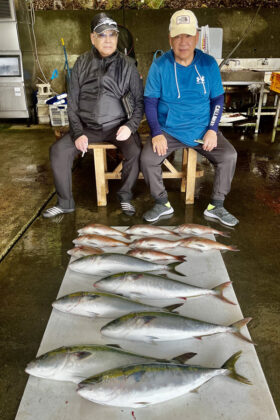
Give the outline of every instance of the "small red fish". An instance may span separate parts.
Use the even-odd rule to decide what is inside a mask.
[[[186,256],[182,255],[179,256],[173,255],[160,251],[145,249],[141,249],[135,248],[135,249],[128,251],[127,254],[128,255],[144,259],[150,261],[164,261],[173,262],[178,261],[182,262],[186,261]]]
[[[180,234],[188,234],[197,235],[210,234],[219,235],[227,237],[231,236],[226,232],[217,230],[208,226],[205,226],[197,224],[183,224],[174,229],[174,232],[178,232]]]
[[[92,234],[91,234],[80,236],[72,241],[76,245],[85,245],[95,247],[113,247],[122,246],[126,246],[130,245],[126,242],[125,242],[105,236]]]
[[[132,242],[131,242],[129,246],[133,248],[157,249],[174,248],[180,245],[180,239],[179,241],[175,241],[157,238],[158,237],[148,237],[146,238],[139,239]]]
[[[230,246],[211,240],[206,238],[196,237],[190,237],[177,242],[179,242],[179,246],[187,248],[192,248],[200,251],[217,250],[221,250],[219,251],[226,250],[235,251],[239,251],[236,246]]]
[[[75,247],[67,251],[68,254],[76,258],[79,258],[84,256],[91,255],[102,254],[103,252],[100,248],[96,248],[88,246],[82,245]]]
[[[127,234],[114,228],[101,224],[92,223],[78,230],[79,235],[96,234],[100,235],[117,236],[121,236],[128,239],[131,237]]]

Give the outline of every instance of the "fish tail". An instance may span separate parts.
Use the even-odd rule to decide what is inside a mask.
[[[164,309],[171,312],[176,311],[174,310],[182,306],[185,303],[179,303],[177,304],[169,305],[162,308]]]
[[[255,345],[255,343],[253,341],[242,334],[241,335],[240,329],[244,326],[248,324],[252,319],[253,318],[248,317],[234,323],[230,326],[232,329],[233,330],[232,333],[238,337],[250,343]]]
[[[173,273],[177,275],[183,276],[185,275],[181,273],[176,270],[177,266],[181,264],[181,262],[177,262],[169,264],[167,268],[168,272]]]
[[[219,234],[221,236],[226,237],[230,237],[230,234],[227,232],[223,231],[219,231],[218,235]]]
[[[215,296],[220,299],[230,304],[235,305],[237,304],[233,302],[226,298],[223,294],[224,289],[228,287],[231,283],[231,281],[229,281],[224,283],[223,283],[213,288],[212,290],[216,292]]]
[[[241,251],[236,247],[238,246],[232,245],[227,247],[229,248],[228,249],[232,251]]]
[[[233,379],[248,385],[252,385],[251,381],[249,380],[245,377],[241,375],[240,375],[236,372],[235,365],[240,356],[242,352],[243,351],[239,351],[234,354],[224,363],[222,367],[223,369],[227,369],[229,371],[228,376],[232,378]]]

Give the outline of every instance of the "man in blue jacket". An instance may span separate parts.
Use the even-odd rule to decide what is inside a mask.
[[[199,37],[197,19],[191,11],[185,9],[175,12],[171,18],[169,29],[169,40],[171,49],[154,62],[150,68],[144,94],[145,111],[152,135],[152,141],[146,143],[141,156],[141,168],[146,182],[155,201],[154,207],[142,215],[146,221],[151,222],[158,220],[161,216],[173,213],[162,178],[161,166],[165,158],[174,151],[187,146],[193,148],[199,153],[207,158],[215,167],[215,176],[213,190],[210,203],[204,212],[206,216],[217,219],[229,226],[235,226],[239,221],[225,209],[223,205],[225,197],[230,190],[232,180],[235,170],[237,154],[235,150],[218,129],[218,125],[223,111],[224,95],[220,72],[217,63],[213,57],[195,48]],[[202,145],[197,140],[204,140]]]

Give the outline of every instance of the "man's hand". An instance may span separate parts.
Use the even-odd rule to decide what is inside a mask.
[[[85,135],[83,135],[79,137],[75,140],[75,145],[78,150],[85,153],[87,152],[88,142],[88,137]]]
[[[167,141],[164,135],[160,134],[162,135],[158,135],[152,138],[153,151],[159,155],[160,156],[162,156],[166,154],[168,149],[167,142]]]
[[[217,147],[217,133],[213,130],[209,129],[205,134],[203,138],[204,143],[203,144],[202,148],[206,151],[210,151],[210,152],[215,148]]]
[[[131,132],[130,128],[124,125],[120,127],[119,128],[116,135],[116,140],[121,141],[125,141],[131,136]]]

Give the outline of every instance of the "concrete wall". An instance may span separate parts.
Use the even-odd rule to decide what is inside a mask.
[[[35,31],[37,40],[37,48],[40,61],[47,78],[51,77],[52,71],[56,68],[59,73],[59,78],[53,81],[52,86],[56,91],[61,92],[65,89],[65,78],[63,73],[64,57],[60,38],[64,37],[70,67],[73,65],[78,55],[89,49],[91,45],[89,37],[90,21],[97,12],[90,10],[49,10],[49,11],[36,11]],[[109,13],[119,24],[124,25],[130,30],[134,37],[134,45],[139,65],[139,70],[145,79],[154,53],[157,49],[168,50],[168,27],[170,17],[174,11],[169,9],[153,10],[127,10],[121,10],[113,10]],[[248,35],[233,56],[238,57],[280,57],[280,27],[279,23],[280,9],[261,9],[254,23],[248,31]],[[194,9],[200,25],[209,24],[210,27],[222,27],[224,32],[223,45],[223,58],[231,51],[240,39],[255,14],[256,9],[206,8]],[[30,51],[24,32],[20,29],[20,37],[23,53]],[[40,77],[38,68],[35,73]]]

